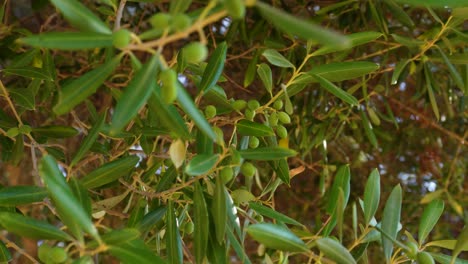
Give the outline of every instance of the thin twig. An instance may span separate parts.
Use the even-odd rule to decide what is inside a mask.
[[[116,18],[114,26],[114,31],[118,30],[120,28],[121,20],[123,15],[123,11],[125,7],[127,0],[121,0],[116,14]]]

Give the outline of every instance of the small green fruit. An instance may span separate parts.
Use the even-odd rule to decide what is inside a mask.
[[[260,107],[260,103],[256,100],[249,100],[247,106],[248,104],[248,108],[254,111],[258,109]]]
[[[246,119],[251,120],[253,120],[255,116],[256,113],[250,109],[246,109],[244,113]]]
[[[216,108],[212,105],[208,105],[205,109],[205,116],[209,119],[210,119],[216,116],[217,112]]]
[[[287,138],[288,134],[288,133],[287,129],[283,126],[282,125],[278,125],[276,128],[276,132],[278,136],[279,137],[283,139],[283,138]]]
[[[278,112],[278,118],[280,122],[284,124],[288,124],[291,123],[291,120],[289,115],[285,112]]]
[[[117,49],[122,49],[126,47],[130,44],[131,40],[131,32],[125,29],[121,29],[115,32],[114,32],[112,37],[113,39],[113,43],[114,47],[119,48]]]
[[[51,249],[49,253],[49,259],[56,263],[60,263],[64,262],[67,258],[67,254],[64,248],[59,247],[55,247]]]
[[[31,133],[32,129],[29,125],[23,125],[19,127],[19,132],[23,134],[27,134]]]
[[[412,242],[409,242],[405,245],[407,246],[409,250],[406,253],[410,259],[411,259],[415,260],[417,256],[418,252],[418,245]]]
[[[268,119],[270,125],[274,127],[275,126],[277,126],[278,122],[278,116],[276,112],[272,112],[274,113],[271,113]]]
[[[8,130],[6,134],[8,137],[12,138],[16,137],[19,133],[19,131],[18,127],[13,127],[9,129]]]
[[[283,106],[283,102],[282,100],[278,100],[274,102],[273,107],[277,110],[281,110]]]
[[[244,176],[249,178],[254,176],[255,172],[256,172],[256,168],[252,163],[248,162],[244,162],[241,167],[241,171]]]
[[[423,264],[435,264],[435,262],[433,258],[429,253],[425,252],[419,252],[417,255],[417,259],[418,263]]]
[[[185,233],[190,234],[192,234],[194,230],[194,223],[192,222],[187,222],[184,227],[184,229]]]
[[[246,107],[247,103],[245,100],[237,100],[235,101],[231,104],[234,109],[234,110],[238,111],[242,110]]]
[[[226,167],[221,170],[219,175],[224,183],[226,184],[228,182],[233,178],[233,172],[232,168],[228,167]]]
[[[166,104],[171,104],[177,97],[177,73],[172,69],[166,69],[161,72],[159,76],[160,80],[162,84],[161,95],[163,99]]]
[[[207,58],[208,54],[208,50],[206,46],[203,44],[199,42],[192,42],[184,47],[183,50],[183,55],[185,59],[188,63],[198,63],[203,61]]]
[[[169,27],[170,21],[171,23],[172,16],[166,13],[158,13],[154,15],[148,20],[154,29],[158,29],[163,30]]]
[[[183,31],[189,27],[191,23],[191,19],[185,14],[175,14],[172,18],[172,28],[176,31]]]
[[[44,243],[40,245],[38,249],[38,257],[42,262],[46,262],[48,260],[50,252],[52,248],[50,245]]]
[[[245,5],[243,0],[225,0],[224,3],[226,10],[228,13],[234,20],[241,19],[245,16]]]
[[[249,147],[254,149],[258,147],[260,142],[258,138],[254,136],[251,136],[249,140]]]

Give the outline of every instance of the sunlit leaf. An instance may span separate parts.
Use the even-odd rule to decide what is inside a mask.
[[[227,215],[226,196],[225,187],[221,178],[221,177],[217,176],[215,180],[215,188],[213,197],[212,206],[211,210],[214,222],[216,238],[216,240],[220,245],[224,242],[227,220]]]
[[[0,206],[14,206],[23,204],[27,204],[42,201],[47,195],[47,190],[44,188],[36,186],[10,186],[12,187],[7,187],[0,189]]]
[[[242,158],[252,160],[276,160],[284,158],[289,157],[295,156],[297,153],[293,150],[280,147],[259,147],[255,149],[250,149],[240,150],[238,151]]]
[[[271,136],[275,135],[271,127],[259,123],[244,119],[243,119],[236,123],[237,132],[242,135],[251,136],[255,136],[259,137],[266,136]]]
[[[294,252],[303,252],[308,250],[305,244],[302,240],[289,230],[279,225],[268,223],[259,223],[251,225],[247,228],[247,233],[255,240],[265,245],[266,247],[285,251]]]
[[[272,76],[272,72],[270,68],[267,64],[263,63],[257,65],[257,72],[259,76],[262,81],[265,88],[270,95],[272,94],[273,83]]]
[[[32,35],[22,38],[18,40],[19,43],[39,48],[44,48],[66,50],[75,50],[90,49],[99,48],[112,47],[112,35],[108,34],[99,33],[83,32],[50,32],[46,33],[42,33],[38,35]]]
[[[395,186],[387,200],[384,210],[382,218],[381,227],[384,232],[390,236],[393,240],[396,239],[398,227],[400,220],[402,201],[402,190],[400,185]],[[387,236],[382,236],[382,246],[384,251],[384,255],[387,261],[389,261],[392,255],[393,249],[393,241],[386,237]]]
[[[279,67],[290,68],[294,68],[294,65],[289,61],[282,55],[277,51],[272,49],[267,49],[262,53],[262,57],[263,56],[272,64]]]
[[[196,156],[191,160],[190,161],[185,168],[185,171],[188,175],[195,176],[201,175],[206,173],[210,171],[214,166],[217,162],[219,158],[219,154],[214,154],[210,155],[204,154],[200,154]]]
[[[377,169],[374,169],[370,174],[365,187],[364,196],[364,212],[365,224],[368,225],[375,214],[378,208],[380,200],[380,175]]]
[[[210,58],[206,67],[199,85],[199,90],[202,91],[211,89],[216,83],[219,79],[223,71],[225,63],[227,50],[227,46],[226,42],[221,42],[223,43],[219,44],[212,54]]]
[[[128,156],[123,158],[117,159],[105,164],[91,172],[81,179],[80,181],[83,186],[88,189],[93,189],[114,181],[123,176],[127,174],[130,170],[134,168],[139,161],[139,158],[136,156]]]
[[[313,75],[314,79],[315,77],[323,88],[337,97],[345,102],[350,104],[351,105],[358,105],[359,103],[357,99],[353,96],[335,85],[328,80],[324,78],[319,75]]]
[[[400,76],[403,71],[408,63],[411,61],[409,60],[402,60],[397,63],[394,69],[391,80],[391,84],[393,85],[397,84]]]
[[[53,138],[63,138],[72,137],[78,134],[79,133],[76,129],[72,127],[66,126],[51,125],[51,126],[36,127],[32,129],[33,133],[38,135]]]
[[[338,242],[330,238],[321,238],[316,241],[318,247],[323,254],[328,258],[341,264],[352,264],[356,263],[356,262],[348,250],[344,247]]]

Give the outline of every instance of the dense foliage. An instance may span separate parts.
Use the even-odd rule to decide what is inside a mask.
[[[468,248],[466,164],[466,128],[468,80],[468,3],[462,0],[348,0],[344,1],[166,0],[59,0],[5,1],[0,8],[0,173],[0,262],[35,263],[252,263],[405,263],[467,263],[464,253]]]

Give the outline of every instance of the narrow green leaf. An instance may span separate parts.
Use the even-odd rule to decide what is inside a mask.
[[[178,226],[177,221],[176,213],[174,207],[173,201],[169,199],[168,204],[168,209],[166,215],[166,223],[167,227],[165,235],[166,241],[167,252],[169,263],[174,264],[178,264],[183,263],[183,258],[182,245]]]
[[[420,244],[423,244],[425,240],[439,219],[444,209],[444,203],[443,201],[439,199],[435,199],[425,207],[424,211],[420,219],[418,234],[418,236]]]
[[[349,165],[343,165],[338,168],[330,192],[326,209],[329,214],[333,214],[335,212],[337,204],[339,193],[340,187],[343,191],[344,197],[344,201],[343,205],[345,208],[349,199],[350,191],[350,182],[351,176],[350,169]]]
[[[141,264],[162,264],[167,263],[154,253],[146,244],[143,240],[138,239],[119,245],[111,245],[108,250],[110,254],[116,257],[124,264],[132,264],[136,263]]]
[[[424,67],[424,72],[429,100],[431,105],[431,107],[437,120],[440,120],[440,115],[439,110],[435,96],[433,88],[437,87],[432,77],[432,74],[428,68],[429,66],[425,64]]]
[[[170,186],[174,183],[178,176],[178,173],[174,165],[173,165],[169,167],[162,176],[156,188],[156,192],[161,192],[166,190],[170,188]]]
[[[253,57],[250,61],[245,72],[243,84],[244,87],[248,87],[253,82],[255,78],[255,74],[259,57],[262,51],[261,49],[257,49]]]
[[[382,2],[388,7],[389,12],[391,12],[392,16],[398,20],[404,25],[412,29],[415,25],[411,18],[408,14],[401,6],[397,4],[392,0],[387,0]]]
[[[194,203],[194,216],[193,220],[195,228],[194,229],[194,246],[196,263],[203,263],[203,259],[205,258],[208,242],[209,234],[209,225],[208,210],[200,183],[196,181],[193,201]]]
[[[247,264],[251,264],[251,262],[244,250],[244,249],[243,245],[241,245],[235,236],[233,231],[229,225],[228,224],[226,231],[227,236],[230,243],[233,248],[240,259],[240,262],[243,263]]]
[[[28,45],[33,47],[42,48],[65,50],[75,50],[92,49],[99,48],[112,47],[112,35],[108,34],[97,33],[83,32],[49,32],[37,35],[33,35],[26,37],[18,39],[19,43]]]
[[[0,212],[0,223],[4,228],[10,232],[14,233],[21,236],[36,239],[44,239],[63,240],[68,241],[72,239],[68,234],[61,230],[59,228],[44,221],[40,221],[17,213],[4,212]]]
[[[243,119],[236,123],[237,132],[241,135],[250,136],[255,136],[259,137],[266,136],[273,136],[274,134],[272,128],[266,125],[251,121],[249,120]]]
[[[455,247],[452,253],[453,254],[452,257],[451,263],[454,263],[454,261],[460,253],[468,248],[468,225],[465,225],[465,226],[459,235],[456,242]]]
[[[32,132],[38,135],[46,137],[55,138],[63,138],[72,137],[78,134],[79,132],[75,128],[66,126],[62,126],[50,125],[52,126],[47,126],[32,128]]]
[[[215,232],[210,232],[210,236],[207,253],[208,263],[213,263],[228,264],[227,251],[227,247],[225,243],[219,244],[216,240],[216,236]]]
[[[135,117],[146,102],[152,93],[153,89],[152,89],[159,66],[159,54],[154,54],[151,58],[142,68],[138,70],[133,78],[123,92],[116,105],[112,119],[110,134],[116,134],[122,130],[125,125],[126,125]]]
[[[166,213],[167,209],[166,207],[160,207],[148,213],[147,213],[136,226],[142,233],[148,231],[156,224],[160,221],[162,220]]]
[[[377,32],[370,31],[366,32],[362,32],[354,33],[347,35],[346,36],[349,40],[351,44],[347,47],[336,47],[334,44],[325,46],[320,48],[312,53],[313,56],[323,55],[338,51],[349,49],[353,47],[369,43],[370,42],[375,40],[383,35],[381,32]]]
[[[439,240],[431,241],[425,244],[426,247],[433,247],[431,246],[439,247],[447,249],[452,250],[454,249],[457,242],[457,240],[452,239],[450,240]],[[467,251],[468,251],[468,245],[465,245],[467,246],[462,250]]]
[[[31,49],[27,51],[18,55],[13,58],[10,64],[7,68],[11,67],[14,68],[20,68],[27,65],[30,65],[33,59],[38,56],[40,49]]]
[[[444,189],[438,189],[440,190],[435,190],[437,191],[427,193],[421,200],[420,203],[423,204],[429,203],[435,199],[439,198],[445,191]]]
[[[31,110],[35,110],[35,91],[29,88],[33,87],[29,87],[25,89],[21,88],[13,89],[7,89],[9,90],[9,94],[10,96],[16,104],[25,108],[26,109]],[[36,84],[38,82],[34,82],[34,80],[30,83],[32,84]],[[39,80],[40,79],[35,79],[35,80]]]
[[[405,37],[395,34],[391,34],[391,35],[394,39],[394,40],[400,44],[409,48],[417,48],[422,47],[425,43],[425,42],[420,40],[411,38]]]
[[[83,31],[110,34],[112,32],[107,25],[103,22],[83,4],[76,0],[51,0],[52,4],[59,10],[71,25]]]
[[[115,57],[104,64],[86,73],[80,77],[68,83],[60,90],[57,104],[53,107],[53,111],[58,115],[61,115],[67,113],[77,105],[96,92],[96,91],[104,82],[111,74],[119,64],[122,57],[122,54]]]
[[[289,186],[290,185],[290,181],[289,166],[287,160],[287,158],[283,158],[276,161],[273,161],[273,168],[276,174],[281,181]]]
[[[452,256],[445,255],[445,254],[429,252],[429,253],[438,263],[445,264],[451,264],[452,262],[451,263]],[[468,264],[468,260],[464,260],[462,259],[456,258],[453,263],[456,264]]]
[[[12,259],[11,253],[10,252],[6,246],[1,240],[0,243],[0,263],[7,263],[11,261]]]
[[[231,111],[233,110],[231,103],[227,99],[226,93],[225,92],[223,88],[217,85],[214,85],[214,86],[204,92],[203,97],[206,101],[208,103],[212,104],[217,107],[218,112],[219,114]]]
[[[443,51],[441,48],[438,49],[442,57],[442,58],[446,65],[452,78],[452,79],[459,89],[463,91],[465,90],[465,85],[463,79],[460,74],[455,67],[451,62],[447,56]],[[468,7],[468,2],[467,5]]]
[[[343,227],[344,215],[344,211],[346,207],[343,189],[339,186],[338,193],[338,197],[334,214],[334,217],[336,217],[336,221],[338,228],[338,237],[340,242],[344,241],[343,240]]]
[[[292,15],[286,13],[269,5],[259,1],[256,1],[256,6],[259,10],[262,16],[264,17],[277,28],[282,31],[289,34],[298,36],[300,38],[308,40],[313,40],[321,44],[338,46],[343,47],[349,47],[351,43],[348,38],[344,36],[315,24],[298,18]]]
[[[197,131],[196,140],[196,152],[199,154],[212,155],[213,153],[213,147],[214,145],[212,140],[207,136],[203,133],[199,131]]]
[[[217,162],[219,158],[219,154],[214,154],[210,155],[206,154],[199,154],[194,157],[188,164],[185,169],[185,173],[192,176],[196,176],[208,173],[214,166]]]
[[[14,68],[10,67],[2,70],[3,73],[16,75],[24,77],[36,79],[47,80],[51,81],[52,79],[47,72],[46,73],[43,69],[30,66],[22,66],[24,67]]]
[[[95,239],[100,240],[97,230],[93,224],[93,223],[83,207],[73,194],[70,188],[67,184],[64,176],[61,172],[55,159],[49,155],[45,155],[42,159],[39,166],[39,173],[47,188],[49,195],[57,209],[58,214],[61,217],[65,224],[76,225],[80,227],[94,237]]]
[[[369,225],[370,221],[374,216],[378,208],[380,200],[380,175],[377,169],[374,169],[370,174],[365,187],[364,196],[364,213],[365,225]]]
[[[355,264],[356,262],[348,250],[342,245],[338,242],[330,238],[321,238],[316,241],[316,242],[319,249],[326,257],[334,261],[339,264]]]
[[[108,245],[121,245],[130,241],[137,239],[141,236],[141,234],[138,229],[132,228],[125,228],[117,230],[112,230],[101,237],[103,242],[104,242]]]
[[[393,189],[386,203],[383,214],[381,225],[382,230],[387,234],[395,241],[397,235],[398,229],[398,225],[400,221],[401,210],[402,202],[402,190],[400,185],[396,185]],[[387,262],[389,262],[392,255],[393,249],[393,241],[385,236],[382,236],[382,245]]]
[[[355,61],[351,62],[337,62],[321,65],[316,66],[311,70],[300,76],[294,80],[294,83],[308,83],[319,82],[313,75],[319,75],[324,78],[332,82],[339,82],[352,79],[358,78],[375,71],[379,69],[379,65],[375,63],[364,61]],[[288,90],[289,95],[291,96],[297,93],[292,91]]]
[[[308,251],[308,249],[303,241],[293,233],[289,230],[282,226],[269,223],[260,223],[251,225],[247,229],[247,233],[255,240],[265,245],[266,247],[285,251],[294,252],[301,252]]]
[[[378,143],[377,139],[373,130],[373,128],[368,118],[366,113],[362,110],[360,110],[360,114],[363,127],[365,133],[370,142],[374,148],[377,148],[378,147]]]
[[[394,69],[391,80],[391,84],[393,85],[397,84],[400,76],[403,71],[408,63],[411,61],[409,60],[402,60],[397,63]]]
[[[289,217],[270,208],[262,205],[259,203],[253,202],[249,202],[249,207],[257,212],[257,213],[270,218],[275,219],[275,220],[286,224],[290,224],[298,226],[303,226],[302,224],[295,220]]]
[[[96,141],[103,126],[106,118],[106,111],[100,115],[98,119],[89,131],[87,135],[81,143],[70,164],[70,168],[77,164],[92,146]]]
[[[42,201],[47,195],[47,190],[44,188],[36,186],[13,186],[9,187],[5,187],[0,190],[0,206],[15,206],[23,204],[28,204]]]
[[[153,88],[153,92],[149,99],[147,103],[150,111],[156,113],[162,125],[171,131],[171,134],[178,138],[186,139],[190,139],[190,134],[184,120],[177,110],[177,108],[173,105],[168,105],[164,103],[160,95],[157,91],[161,89],[156,83],[156,80],[152,84]]]
[[[114,181],[125,175],[136,166],[140,159],[136,156],[126,156],[128,157],[121,158],[105,164],[91,172],[81,179],[80,181],[83,186],[88,189],[93,189]]]
[[[297,154],[296,151],[290,149],[279,147],[259,147],[255,149],[250,149],[240,150],[238,151],[242,158],[252,160],[266,160],[264,161],[272,160],[276,160],[280,159],[294,156]]]
[[[226,194],[224,185],[221,177],[216,177],[215,181],[216,183],[214,192],[213,196],[212,207],[211,209],[213,217],[215,228],[216,239],[219,244],[223,244],[225,235],[226,226],[228,218],[227,217]]]
[[[140,198],[133,207],[132,211],[128,219],[126,227],[131,228],[138,226],[137,225],[142,219],[145,213],[146,205],[147,207],[147,202],[144,198]]]
[[[293,68],[296,67],[281,54],[277,51],[272,49],[266,49],[262,54],[270,63],[276,66],[286,68]]]
[[[263,84],[267,91],[270,95],[271,97],[272,93],[273,86],[272,73],[271,69],[267,64],[263,63],[260,63],[262,64],[257,65],[257,72]]]
[[[443,8],[450,7],[454,8],[455,7],[467,7],[468,3],[466,1],[462,0],[447,0],[443,1],[435,0],[395,0],[396,2],[411,5],[419,6],[424,7],[428,6],[435,7]]]
[[[212,54],[205,69],[201,80],[199,86],[199,91],[203,91],[211,89],[218,81],[223,71],[225,63],[227,51],[227,42],[223,42],[219,44]]]
[[[80,203],[83,208],[89,217],[91,217],[92,211],[92,202],[87,189],[84,187],[76,177],[71,177],[68,183],[74,195]]]
[[[183,86],[179,82],[176,89],[178,89],[177,96],[177,100],[183,110],[194,122],[197,127],[204,133],[214,141],[216,141],[217,137],[215,133],[210,125],[203,115],[198,109],[194,102]]]
[[[320,84],[323,88],[337,97],[343,101],[349,104],[354,106],[359,104],[359,101],[353,96],[335,85],[328,80],[319,75],[314,74],[313,77],[317,79]]]

